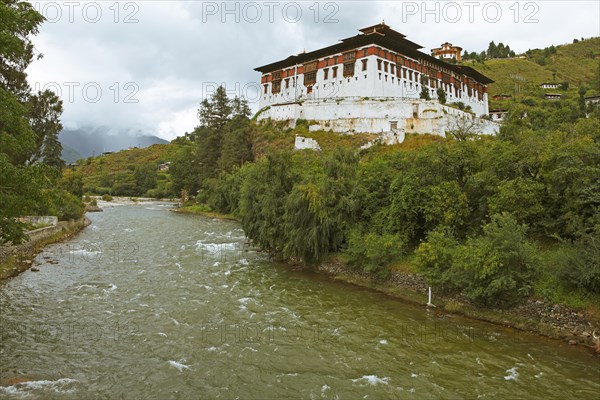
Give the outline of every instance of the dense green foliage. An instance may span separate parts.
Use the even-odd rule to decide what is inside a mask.
[[[82,215],[83,209],[80,199],[68,191],[75,186],[62,186],[61,169],[64,164],[60,157],[62,147],[58,139],[58,134],[62,128],[59,118],[62,112],[62,101],[50,91],[32,93],[25,70],[34,58],[31,36],[38,33],[38,28],[44,19],[29,3],[16,0],[6,0],[0,3],[0,97],[0,243],[7,242],[17,243],[24,239],[23,231],[25,226],[17,221],[16,217],[27,215],[53,214],[62,219],[76,218]]]
[[[308,134],[303,122],[293,130],[269,122],[256,124],[244,117],[229,115],[219,128],[199,127],[186,142],[174,167],[183,169],[177,184],[197,196],[192,200],[213,211],[238,216],[249,239],[275,257],[300,260],[308,264],[323,262],[329,254],[341,252],[351,266],[383,279],[397,263],[413,263],[438,289],[461,294],[475,303],[490,306],[510,305],[531,294],[545,295],[541,282],[557,282],[560,287],[592,296],[599,294],[598,242],[600,154],[600,121],[594,113],[586,118],[576,101],[563,101],[545,105],[523,105],[511,112],[498,137],[479,136],[471,132],[451,132],[446,139],[424,135],[408,136],[402,145],[375,147],[367,151],[358,151],[358,145],[332,133],[312,133],[337,144],[324,146],[322,151],[290,151],[294,134]],[[224,162],[226,138],[237,130],[245,133],[227,152],[244,155],[232,157],[235,162]],[[194,161],[205,169],[191,170]],[[199,142],[211,149],[202,153]]]
[[[494,214],[490,223],[484,225],[482,235],[469,237],[462,245],[454,238],[450,230],[444,227],[430,233],[426,242],[422,243],[417,250],[417,263],[431,282],[448,291],[462,291],[466,297],[475,302],[486,305],[509,304],[516,302],[524,296],[531,294],[536,262],[536,246],[527,239],[525,224],[520,226],[511,214]]]

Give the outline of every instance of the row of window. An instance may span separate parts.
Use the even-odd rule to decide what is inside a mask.
[[[439,73],[442,73],[444,83],[449,83],[452,77],[459,81],[468,81],[471,85],[475,84],[472,79],[458,74],[454,71],[426,60],[414,60],[379,47],[376,54],[384,59],[378,59],[378,70],[382,70],[394,74],[396,70],[404,67],[415,70],[419,70],[422,74],[437,78]],[[342,54],[342,58],[344,65],[349,65],[344,67],[344,76],[353,74],[354,64],[357,58],[367,58],[368,48],[358,50],[353,50]],[[315,72],[318,70],[318,59],[304,64],[304,73]],[[331,66],[337,64],[339,56],[331,56],[322,60],[326,66]],[[282,70],[272,72],[272,81],[279,80],[282,78]],[[367,71],[367,59],[362,59],[362,71]],[[402,77],[398,74],[398,78]]]
[[[455,96],[460,97],[462,90],[455,85],[447,84],[432,78],[428,78],[429,87],[435,90],[441,87],[448,93],[454,93]],[[412,89],[412,82],[419,83],[419,74],[414,70],[414,82],[413,79],[413,71],[402,68],[402,74],[405,80],[409,80]],[[304,74],[304,85],[309,87],[316,84],[316,78],[317,70]],[[349,63],[344,65],[345,69],[344,77],[354,76],[354,63]],[[467,92],[469,97],[477,95],[478,100],[483,100],[483,93],[467,86]],[[282,80],[272,81],[272,93],[275,94],[281,92],[281,86]],[[285,85],[285,89],[289,89],[291,81],[293,87],[296,83],[296,77],[284,79]],[[331,67],[332,79],[336,79],[338,66]],[[324,80],[329,79],[329,68],[323,68]],[[268,89],[268,85],[264,84],[264,94],[267,94]],[[363,63],[363,71],[367,71],[367,63]],[[384,81],[388,82],[388,76],[386,73]],[[382,80],[382,73],[379,73],[379,80]],[[393,84],[395,80],[393,76],[391,80]],[[400,84],[401,75],[398,80],[398,84]],[[363,78],[367,78],[366,74]]]

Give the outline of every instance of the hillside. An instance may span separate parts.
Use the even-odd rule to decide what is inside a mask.
[[[170,179],[168,171],[158,171],[158,165],[172,161],[179,148],[178,144],[167,144],[158,144],[145,148],[137,148],[126,150],[78,161],[76,165],[69,169],[65,174],[68,178],[70,174],[82,176],[84,192],[90,194],[108,194],[128,196],[149,196],[164,197],[169,195]],[[155,192],[146,193],[150,190]]]
[[[569,90],[554,89],[549,91],[564,94],[568,98],[574,98],[578,96],[578,88],[581,83],[589,89],[585,95],[600,94],[599,70],[600,66],[600,36],[571,44],[556,46],[554,54],[550,49],[537,49],[529,51],[523,56],[515,58],[486,60],[483,64],[472,61],[466,63],[495,81],[489,86],[490,102],[490,110],[501,104],[492,100],[491,97],[497,94],[507,94],[520,98],[528,96],[539,97],[545,92],[538,86],[545,82],[569,83]]]

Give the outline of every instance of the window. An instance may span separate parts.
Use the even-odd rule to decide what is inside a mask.
[[[366,59],[361,60],[362,62],[362,71],[366,71],[367,69],[367,64],[368,60]]]
[[[324,80],[327,80],[328,78],[328,74],[329,70],[330,69],[326,68],[323,70],[324,74]]]
[[[277,80],[281,79],[282,70],[281,72],[281,70],[279,71],[273,72],[273,80]]]
[[[382,60],[380,59],[377,60],[378,70],[379,70],[383,69],[381,68],[382,64]]]
[[[278,81],[273,81],[272,93],[279,93],[281,88],[281,80],[276,80]]]
[[[264,94],[267,94],[268,87],[269,86],[265,84],[264,87]]]
[[[388,62],[384,62],[384,72],[386,72],[387,74],[388,70]]]
[[[304,85],[307,86],[311,85],[315,83],[316,83],[316,71],[312,71],[314,72],[309,72],[304,74]]]
[[[313,72],[311,71],[316,71],[317,67],[317,62],[315,61],[313,62],[312,62],[304,64],[304,73]]]
[[[343,71],[344,77],[346,77],[354,75],[355,64],[354,62],[344,63],[344,67]]]
[[[391,74],[395,74],[395,66],[394,64],[390,64],[390,67],[391,71],[390,69]]]
[[[289,88],[290,78],[286,78],[288,79],[285,79],[285,88],[287,89]]]
[[[346,62],[350,61],[354,61],[356,57],[355,58],[355,53],[356,52],[352,51],[343,54],[343,61]]]
[[[337,71],[338,67],[336,66],[334,67],[332,67],[332,78],[336,78],[337,76]]]

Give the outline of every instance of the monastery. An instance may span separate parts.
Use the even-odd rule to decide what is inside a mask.
[[[405,35],[394,30],[382,23],[361,29],[358,35],[344,39],[333,45],[310,52],[306,52],[254,69],[262,74],[259,118],[294,122],[301,118],[315,123],[314,128],[348,133],[361,132],[401,134],[402,138],[404,133],[430,133],[443,135],[457,119],[476,119],[489,114],[487,86],[492,80],[468,66],[446,63],[443,58],[438,58],[420,51],[423,47],[407,39]],[[462,102],[472,112],[466,112],[437,102],[439,88],[445,92],[447,104]],[[496,133],[499,126],[491,121],[480,120],[481,133]],[[431,100],[422,99],[424,87]]]

